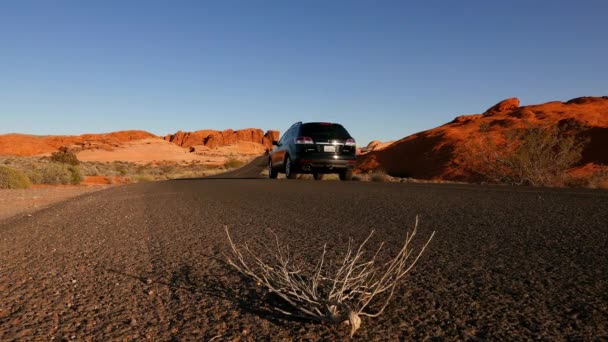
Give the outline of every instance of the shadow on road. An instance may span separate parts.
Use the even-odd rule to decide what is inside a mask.
[[[183,265],[171,273],[169,281],[155,279],[151,276],[132,274],[111,268],[102,268],[100,270],[139,281],[147,285],[160,284],[168,287],[170,294],[169,300],[176,300],[178,290],[184,290],[198,297],[209,296],[235,303],[241,311],[253,314],[261,318],[277,324],[288,321],[295,322],[311,322],[309,320],[280,313],[275,308],[288,312],[293,311],[292,307],[280,297],[268,291],[247,277],[233,269],[227,262],[215,257],[210,257],[221,263],[223,268],[227,269],[226,273],[218,274],[197,275],[193,274],[193,268],[189,265]]]

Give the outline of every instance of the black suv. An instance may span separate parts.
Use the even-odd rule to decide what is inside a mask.
[[[341,180],[350,180],[352,176],[352,171],[356,163],[356,142],[342,125],[334,123],[323,123],[319,122],[307,123],[298,122],[291,126],[283,135],[279,141],[273,141],[274,149],[269,153],[268,164],[269,178],[276,178],[279,172],[285,172],[287,179],[295,179],[298,173],[313,173],[314,179],[319,180],[327,173],[338,173]]]

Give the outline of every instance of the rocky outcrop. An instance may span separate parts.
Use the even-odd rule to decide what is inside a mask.
[[[54,152],[60,149],[66,151],[79,152],[89,150],[100,150],[111,151],[131,141],[153,138],[154,139],[163,139],[193,152],[197,149],[190,149],[194,147],[203,147],[214,148],[232,145],[238,142],[248,142],[262,145],[266,148],[272,148],[272,140],[279,140],[279,131],[270,130],[266,132],[260,129],[251,129],[234,130],[230,129],[222,131],[214,130],[202,130],[190,132],[179,131],[161,138],[149,132],[138,130],[132,130],[98,134],[85,134],[77,136],[39,136],[23,134],[10,134],[0,135],[0,155],[13,155],[22,156],[39,155]]]
[[[251,142],[261,144],[269,148],[272,146],[272,140],[279,140],[279,131],[270,130],[265,133],[260,129],[249,128],[247,129],[236,130],[228,129],[223,131],[211,130],[202,130],[191,132],[185,132],[179,131],[174,134],[167,135],[164,139],[177,145],[186,148],[202,145],[209,148],[214,148],[231,145],[240,142]]]
[[[489,109],[485,112],[482,114],[485,116],[490,116],[495,114],[514,110],[520,107],[520,102],[518,98],[510,98],[500,102]]]
[[[364,172],[381,169],[392,175],[422,179],[473,181],[470,175],[465,172],[455,150],[465,142],[488,138],[494,139],[505,135],[507,130],[537,127],[565,126],[576,127],[586,142],[580,165],[592,170],[596,166],[608,166],[608,153],[605,146],[608,146],[608,97],[583,97],[564,102],[555,101],[537,105],[521,106],[517,98],[507,99],[493,106],[483,114],[477,114],[461,116],[444,125],[406,137],[381,150],[376,149],[358,157],[357,171]]]

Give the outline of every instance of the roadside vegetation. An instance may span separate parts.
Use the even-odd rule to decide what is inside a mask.
[[[224,163],[224,168],[227,169],[232,169],[239,168],[245,164],[242,160],[235,159],[231,158]]]
[[[573,182],[567,171],[578,164],[581,158],[585,141],[580,135],[580,130],[564,127],[528,127],[521,129],[512,129],[497,135],[484,134],[482,139],[470,140],[459,147],[456,152],[460,159],[461,165],[469,172],[475,175],[482,181],[515,185],[546,186],[566,186]]]
[[[288,246],[280,242],[275,233],[274,238],[274,247],[266,247],[261,250],[254,250],[247,244],[236,244],[231,237],[228,227],[225,228],[231,252],[226,256],[228,264],[271,294],[278,296],[282,300],[273,302],[273,309],[285,315],[321,322],[336,324],[347,322],[350,326],[351,338],[361,325],[364,317],[374,318],[380,316],[388,305],[396,291],[400,291],[404,278],[417,262],[433,238],[434,232],[424,241],[413,243],[418,228],[418,216],[412,231],[407,233],[397,254],[393,256],[386,255],[383,242],[372,248],[368,243],[374,234],[373,230],[364,241],[357,245],[351,237],[343,254],[336,259],[334,251],[328,250],[327,244],[323,245],[318,261],[313,264],[304,261],[291,254]],[[271,257],[265,257],[270,252]]]
[[[370,172],[360,173],[353,174],[352,181],[359,182],[377,182],[400,183],[427,183],[438,184],[442,183],[451,184],[464,184],[463,182],[436,180],[427,180],[404,177],[394,177],[390,175],[383,170],[375,170]],[[340,180],[337,174],[324,174],[322,180],[325,181],[340,181]],[[298,174],[297,179],[300,180],[314,180],[313,175],[311,174]],[[268,170],[266,169],[260,172],[260,176],[264,178],[268,178]],[[283,173],[279,173],[276,179],[285,180],[286,178]]]
[[[30,187],[31,183],[28,177],[22,171],[14,169],[8,166],[0,165],[0,189],[25,189]]]
[[[108,162],[89,162],[79,161],[74,153],[59,151],[48,157],[40,157],[30,156],[26,157],[16,156],[0,156],[0,165],[24,176],[32,184],[47,184],[51,185],[66,184],[80,184],[87,177],[95,177],[97,182],[106,183],[118,183],[123,184],[127,183],[146,182],[183,178],[196,178],[208,176],[228,171],[242,166],[245,162],[237,159],[230,159],[222,165],[211,165],[196,161],[185,163],[164,162],[141,164],[120,161]],[[14,176],[11,176],[11,184],[14,184]]]

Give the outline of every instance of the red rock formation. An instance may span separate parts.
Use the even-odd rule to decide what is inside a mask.
[[[516,109],[520,106],[520,102],[518,98],[511,98],[504,100],[495,105],[486,111],[483,115],[488,116],[507,111],[511,111]]]
[[[608,97],[583,97],[564,102],[551,102],[539,105],[519,106],[519,100],[513,98],[500,102],[482,114],[460,116],[445,125],[406,137],[382,150],[370,152],[358,158],[357,172],[365,172],[381,168],[394,175],[425,179],[438,179],[468,181],[472,181],[460,165],[454,149],[465,141],[479,139],[485,136],[494,137],[501,136],[506,129],[567,124],[577,126],[583,130],[583,134],[589,138],[582,155],[581,168],[595,169],[587,164],[608,166]]]
[[[265,133],[260,129],[249,128],[249,129],[234,130],[228,129],[223,131],[209,130],[202,130],[191,132],[184,132],[180,131],[172,135],[167,135],[164,139],[182,147],[190,147],[198,145],[202,145],[211,148],[230,145],[240,141],[258,143],[270,148],[273,140],[279,140],[279,131],[268,131]]]
[[[76,136],[40,136],[21,134],[10,134],[0,135],[0,155],[19,155],[23,156],[36,155],[57,151],[58,149],[69,150],[76,152],[95,149],[110,150],[120,146],[125,142],[149,138],[160,138],[146,131],[130,130],[101,134],[87,134]],[[222,131],[212,130],[202,130],[191,132],[178,131],[174,134],[166,135],[163,139],[185,148],[202,145],[211,148],[234,144],[240,141],[257,143],[271,148],[273,140],[279,140],[279,131],[269,131],[265,133],[260,129],[250,129],[235,130],[230,129]]]

